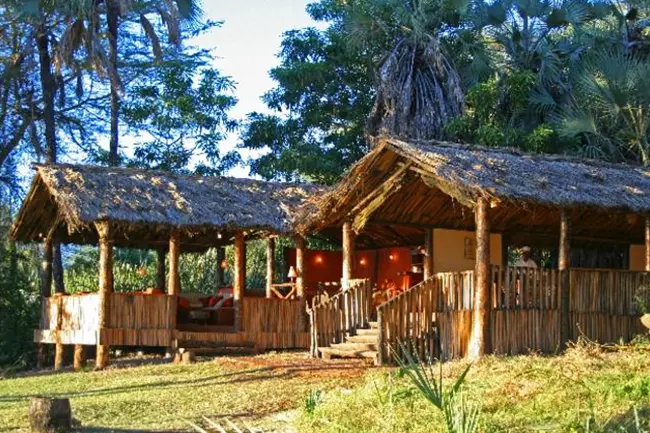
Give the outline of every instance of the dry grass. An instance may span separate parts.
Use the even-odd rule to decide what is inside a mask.
[[[586,431],[586,422],[591,421],[590,431],[637,431],[630,427],[634,420],[633,408],[637,408],[642,416],[647,416],[650,402],[650,371],[648,367],[649,351],[643,346],[608,349],[588,344],[579,344],[562,356],[548,357],[534,355],[511,357],[489,357],[473,366],[467,378],[465,388],[468,399],[482,406],[480,431],[489,432],[572,431]],[[312,414],[303,413],[299,419],[300,431],[313,432],[421,432],[444,431],[441,417],[407,381],[397,373],[389,375],[374,372],[370,374],[365,384],[350,393],[337,391],[328,393],[323,402]],[[449,384],[460,374],[467,364],[463,362],[455,362],[444,365],[444,375]]]
[[[178,365],[147,362],[140,366],[131,368],[114,368],[101,372],[47,374],[0,380],[0,432],[28,432],[27,409],[30,395],[68,396],[71,400],[74,414],[88,432],[165,431],[189,431],[187,420],[198,422],[205,416],[215,419],[227,417],[257,425],[285,426],[286,411],[300,406],[313,388],[331,390],[343,387],[347,389],[361,382],[366,371],[364,363],[345,361],[323,361],[311,360],[303,353],[271,354],[252,357],[229,357],[188,365]]]

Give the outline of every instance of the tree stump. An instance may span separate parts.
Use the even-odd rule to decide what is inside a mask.
[[[69,399],[53,399],[42,397],[33,397],[29,409],[29,420],[32,433],[67,433],[71,432],[72,424],[71,408]]]

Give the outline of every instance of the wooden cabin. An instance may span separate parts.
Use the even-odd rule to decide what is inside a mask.
[[[44,246],[42,320],[34,335],[35,343],[56,344],[56,367],[60,369],[64,345],[75,345],[76,358],[82,359],[84,345],[97,346],[97,366],[102,369],[108,362],[109,346],[194,347],[203,345],[250,346],[260,349],[307,348],[310,342],[306,327],[302,263],[297,264],[298,277],[290,286],[291,296],[274,297],[270,287],[274,280],[274,236],[290,235],[294,210],[319,189],[310,185],[284,184],[232,178],[187,176],[135,169],[64,165],[37,165],[35,177],[11,233],[15,240],[26,242],[41,242]],[[56,244],[99,245],[98,291],[86,294],[52,294],[52,248]],[[185,293],[180,285],[179,258],[183,252],[198,252],[217,247],[223,261],[223,247],[234,243],[235,254],[233,287],[224,287],[222,274],[211,290],[212,296]],[[113,282],[113,247],[148,249],[158,252],[157,287],[138,293],[123,293]],[[246,294],[246,241],[259,238],[268,238],[268,277],[267,298]],[[299,253],[306,243],[299,236],[296,240]]]
[[[45,249],[42,322],[35,332],[36,343],[57,345],[57,366],[64,346],[74,344],[81,358],[84,345],[97,345],[97,366],[106,366],[109,346],[191,347],[204,344],[249,345],[262,349],[309,348],[313,356],[365,356],[383,363],[393,362],[405,345],[422,355],[443,359],[497,353],[555,352],[580,336],[604,343],[630,339],[644,331],[639,322],[638,296],[648,302],[650,281],[650,172],[646,168],[437,142],[411,142],[385,137],[332,188],[214,177],[196,177],[141,170],[60,165],[38,165],[32,186],[11,233],[16,240],[43,243]],[[52,245],[58,243],[99,245],[100,267],[97,293],[82,295],[52,294]],[[234,281],[231,288],[216,283],[211,298],[184,293],[177,276],[180,253],[230,245],[235,247]],[[159,256],[157,287],[145,294],[125,294],[112,284],[112,253],[115,246],[153,249]],[[267,279],[264,298],[246,292],[245,254],[246,240],[267,238]],[[276,236],[294,236],[297,248],[286,253],[296,282],[279,285],[274,264]],[[512,254],[525,245],[545,255],[536,268],[512,266]],[[339,251],[308,251],[304,240],[313,235],[342,246]]]

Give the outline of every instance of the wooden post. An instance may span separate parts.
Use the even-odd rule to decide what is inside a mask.
[[[73,367],[76,372],[82,370],[86,362],[85,349],[83,345],[74,345],[74,352]]]
[[[112,228],[110,224],[106,222],[100,222],[95,224],[99,237],[99,321],[96,361],[96,369],[103,369],[108,366],[109,360],[109,346],[101,344],[102,332],[108,325],[108,320],[110,313],[110,295],[113,291],[113,249]]]
[[[244,233],[238,230],[235,234],[234,256],[235,254],[234,263],[233,302],[235,313],[235,321],[234,325],[236,330],[239,331],[243,330],[242,325],[242,318],[244,313],[243,308],[243,301],[246,282],[246,246]]]
[[[467,354],[469,360],[477,360],[490,351],[491,334],[490,329],[491,304],[490,269],[490,223],[488,214],[489,204],[486,198],[480,197],[477,202],[475,213],[476,235],[475,293],[472,321],[472,327]]]
[[[645,219],[645,266],[644,268],[646,272],[650,272],[650,216],[646,216]]]
[[[272,286],[275,280],[275,238],[271,237],[267,238],[266,259],[266,298],[272,298]]]
[[[434,230],[427,228],[425,231],[425,250],[423,275],[425,280],[431,278],[434,274]]]
[[[353,278],[355,261],[354,260],[355,253],[354,236],[351,222],[344,222],[342,230],[343,267],[342,272],[342,287],[344,290],[348,288],[350,280]]]
[[[45,322],[45,310],[48,304],[46,300],[51,296],[53,275],[52,271],[53,261],[53,244],[51,239],[47,238],[44,242],[43,247],[43,253],[44,255],[41,268],[42,273],[41,298],[40,327],[42,329],[46,329],[47,324]],[[47,358],[47,345],[43,343],[38,343],[37,364],[37,368],[41,369],[44,368]]]
[[[225,285],[225,270],[223,266],[224,262],[226,258],[225,253],[225,249],[222,247],[217,247],[217,260],[216,283],[216,288],[217,290],[221,287]]]
[[[377,357],[376,364],[379,366],[383,366],[386,361],[386,356],[384,352],[384,338],[385,340],[384,331],[384,319],[383,315],[385,310],[381,307],[377,309],[377,325],[378,329],[377,338]]]
[[[157,262],[156,283],[156,287],[163,292],[167,291],[166,290],[166,248],[162,247],[157,250]]]
[[[178,296],[181,290],[180,283],[179,267],[180,255],[180,231],[176,229],[173,229],[170,235],[169,244],[169,263],[168,286],[168,294],[174,296]]]
[[[561,209],[560,234],[560,239],[558,263],[560,278],[560,300],[561,308],[560,312],[561,316],[560,343],[563,350],[570,338],[571,323],[570,322],[570,239],[571,223],[566,209]]]

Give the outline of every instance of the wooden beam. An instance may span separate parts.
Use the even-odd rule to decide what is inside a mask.
[[[173,229],[170,235],[169,242],[169,266],[168,295],[177,296],[181,293],[180,280],[179,267],[181,247],[180,236],[180,231],[176,229]]]
[[[235,314],[235,322],[234,326],[237,331],[242,331],[242,317],[244,313],[243,308],[243,300],[246,283],[246,246],[244,234],[242,231],[237,231],[235,235],[234,254],[235,255],[234,262],[233,303]]]
[[[423,271],[425,280],[431,278],[434,274],[434,229],[425,229],[425,241],[424,248],[425,252],[424,261],[424,267]]]
[[[490,351],[490,340],[491,336],[490,329],[491,302],[490,265],[490,224],[488,212],[489,204],[486,198],[480,197],[477,202],[475,212],[476,232],[475,290],[472,327],[467,354],[469,360],[477,360]]]
[[[645,266],[644,268],[646,272],[650,272],[650,216],[646,216],[645,219]]]
[[[559,250],[558,265],[560,276],[560,287],[561,321],[560,338],[561,348],[565,347],[570,338],[570,240],[571,222],[567,211],[562,208],[560,219],[560,235]]]
[[[266,253],[266,298],[272,298],[272,286],[275,281],[275,239],[274,237],[267,238]]]
[[[354,262],[355,250],[354,239],[355,235],[352,229],[352,226],[350,222],[344,222],[342,229],[342,253],[343,257],[342,268],[342,285],[343,289],[347,289],[350,281],[354,275],[354,268],[355,260]]]
[[[166,248],[161,247],[157,249],[157,260],[156,283],[156,287],[160,290],[164,292],[166,291]]]
[[[216,259],[217,259],[216,282],[216,289],[218,289],[225,285],[225,272],[224,263],[226,259],[225,251],[225,247],[217,247],[217,254]]]
[[[102,330],[108,327],[108,318],[110,314],[110,306],[109,297],[113,290],[113,245],[112,226],[107,222],[99,222],[95,224],[99,237],[99,304],[98,337],[96,359],[96,369],[103,369],[107,367],[109,362],[109,346],[101,344],[100,339]]]

